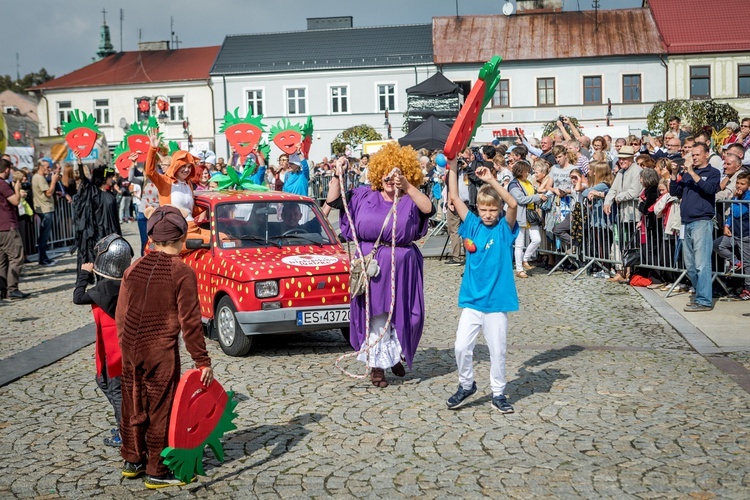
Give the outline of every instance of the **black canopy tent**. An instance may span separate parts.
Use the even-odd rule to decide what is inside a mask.
[[[461,92],[461,87],[447,78],[442,73],[438,72],[429,78],[416,85],[406,89],[406,93],[409,95],[434,96],[453,95]]]
[[[406,116],[408,132],[412,132],[428,118],[432,116],[444,123],[451,125],[456,118],[460,109],[461,101],[461,87],[448,79],[439,71],[426,80],[406,90],[408,107]]]
[[[446,141],[451,129],[451,127],[432,116],[431,116],[408,134],[398,140],[399,144],[403,146],[410,145],[416,149],[423,148],[431,150],[443,149]]]

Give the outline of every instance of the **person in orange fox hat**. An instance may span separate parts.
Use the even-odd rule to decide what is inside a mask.
[[[210,231],[199,226],[204,211],[194,204],[194,190],[197,166],[201,160],[185,151],[179,150],[172,154],[171,162],[165,173],[159,173],[156,168],[160,140],[158,136],[158,129],[152,129],[150,133],[150,146],[145,165],[145,174],[154,184],[158,190],[160,206],[171,205],[188,214],[186,218],[188,225],[187,238],[199,238],[208,243],[210,239]]]

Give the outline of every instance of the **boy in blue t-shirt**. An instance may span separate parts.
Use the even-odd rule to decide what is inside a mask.
[[[449,409],[457,409],[478,390],[473,375],[473,350],[481,327],[489,349],[491,361],[490,379],[493,396],[492,405],[502,413],[514,413],[513,408],[503,393],[506,385],[505,375],[506,336],[508,323],[507,314],[519,308],[512,267],[511,248],[519,232],[519,227],[516,222],[517,202],[486,167],[476,168],[475,175],[487,184],[478,191],[476,204],[478,216],[471,212],[459,196],[455,161],[450,168],[449,197],[462,221],[459,231],[467,251],[465,270],[459,294],[459,306],[463,308],[456,334],[455,352],[459,378],[458,391],[446,401]],[[504,202],[507,206],[505,216],[501,218],[501,207]]]

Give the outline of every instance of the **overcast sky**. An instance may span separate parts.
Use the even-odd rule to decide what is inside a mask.
[[[432,16],[456,15],[456,1],[460,14],[499,14],[505,1],[501,0],[126,0],[64,0],[16,1],[10,13],[6,4],[0,59],[0,74],[16,77],[18,56],[18,71],[21,76],[44,67],[52,75],[61,76],[91,63],[99,44],[103,8],[107,11],[106,17],[115,50],[120,51],[120,8],[125,9],[122,29],[122,49],[126,51],[136,50],[140,28],[143,41],[170,40],[170,16],[174,17],[174,31],[184,47],[221,45],[226,34],[260,33],[264,32],[305,30],[307,17],[353,16],[354,27],[422,23],[430,23]],[[640,7],[643,0],[600,0],[600,8]],[[590,10],[593,0],[564,0],[565,10]]]

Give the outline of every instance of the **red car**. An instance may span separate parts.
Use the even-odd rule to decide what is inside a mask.
[[[201,312],[209,337],[218,340],[224,352],[232,356],[243,356],[250,350],[253,335],[324,330],[339,328],[347,339],[349,335],[349,260],[346,252],[314,200],[302,196],[279,192],[217,191],[196,192],[195,204],[205,209],[206,218],[199,225],[212,231],[210,244],[198,239],[188,239],[186,245],[191,252],[183,256],[183,260],[195,270],[198,282]]]

